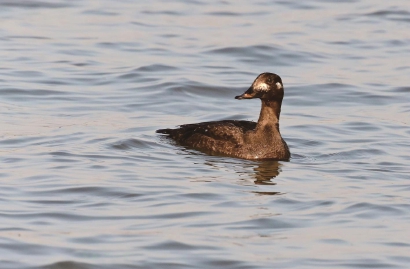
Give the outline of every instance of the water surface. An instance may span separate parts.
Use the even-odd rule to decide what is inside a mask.
[[[410,116],[410,33],[410,7],[407,1],[257,1],[156,1],[144,4],[133,1],[0,1],[0,123],[0,268],[333,268],[407,268],[410,263],[410,182]],[[235,100],[234,96],[243,93],[260,72],[275,72],[283,78],[285,89],[280,131],[293,152],[290,162],[252,161],[206,155],[177,145],[155,133],[156,129],[203,121],[229,119],[256,120],[260,109],[259,100]]]

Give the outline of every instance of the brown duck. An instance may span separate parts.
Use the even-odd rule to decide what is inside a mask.
[[[273,73],[261,73],[254,81],[249,89],[241,95],[235,97],[235,99],[245,99],[260,98],[262,102],[261,110],[258,122],[254,122],[237,120],[225,120],[182,125],[175,129],[160,129],[155,132],[167,135],[181,145],[213,155],[227,156],[246,159],[264,159],[289,160],[290,156],[290,152],[286,142],[282,139],[279,128],[279,120],[284,93],[284,89],[281,77]]]

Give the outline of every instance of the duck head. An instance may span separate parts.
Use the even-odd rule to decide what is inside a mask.
[[[248,99],[259,98],[263,100],[276,100],[280,101],[283,99],[284,91],[283,87],[282,80],[279,76],[273,73],[262,73],[255,79],[250,88],[241,95],[235,97],[235,99]]]

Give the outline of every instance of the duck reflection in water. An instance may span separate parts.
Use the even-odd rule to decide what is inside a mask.
[[[272,182],[272,179],[276,178],[280,173],[282,164],[280,162],[271,160],[265,160],[267,161],[262,161],[258,162],[258,165],[253,168],[254,172],[255,172],[254,176],[255,180],[254,183],[260,185],[275,185],[278,183]]]
[[[277,183],[272,181],[279,175],[282,170],[281,167],[284,165],[279,162],[274,160],[264,160],[253,162],[245,162],[247,163],[239,162],[225,162],[218,158],[219,159],[207,159],[204,164],[213,168],[217,170],[231,170],[233,173],[241,175],[242,180],[248,181],[250,177],[256,185],[276,185]],[[283,194],[279,192],[255,192],[253,193],[274,195],[275,194]],[[189,154],[195,154],[195,152],[190,151]]]

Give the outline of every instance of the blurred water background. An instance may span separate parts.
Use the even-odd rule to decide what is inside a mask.
[[[176,268],[409,268],[410,258],[410,3],[406,0],[283,1],[275,0],[245,1],[191,0],[169,1],[138,1],[0,0],[0,268]],[[259,100],[236,101],[233,96],[243,93],[260,72],[275,72],[283,78],[285,89],[280,131],[293,152],[290,162],[256,161],[210,156],[178,146],[155,133],[156,129],[203,121],[229,119],[257,120],[260,107]]]

